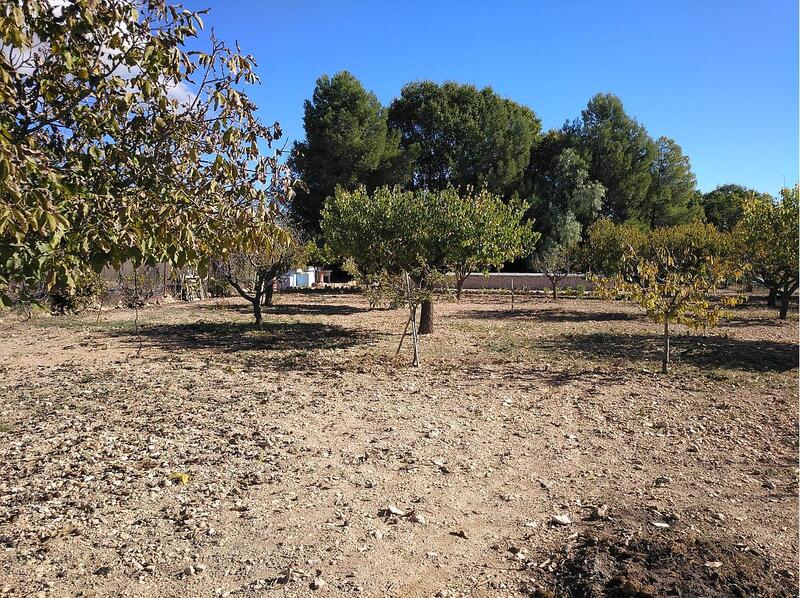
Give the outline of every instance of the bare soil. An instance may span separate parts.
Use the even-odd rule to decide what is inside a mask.
[[[518,298],[513,312],[506,297],[469,295],[461,302],[437,302],[435,334],[422,338],[422,367],[412,368],[408,343],[394,356],[405,319],[404,310],[373,310],[357,295],[281,295],[265,316],[265,330],[254,332],[246,305],[234,298],[140,310],[141,332],[137,337],[133,312],[125,310],[23,321],[9,314],[0,323],[0,593],[12,596],[338,596],[796,596],[798,591],[798,322],[778,322],[775,312],[755,303],[737,309],[732,320],[705,335],[676,331],[673,372],[660,375],[658,329],[630,305],[593,300]]]

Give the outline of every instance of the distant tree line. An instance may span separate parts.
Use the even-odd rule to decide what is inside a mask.
[[[291,213],[301,228],[311,235],[318,234],[325,199],[334,195],[337,186],[351,191],[362,185],[370,192],[382,186],[418,191],[440,191],[449,187],[485,189],[507,201],[515,196],[530,203],[527,218],[535,220],[542,237],[537,248],[537,254],[556,253],[585,238],[585,229],[600,217],[644,230],[703,221],[729,232],[742,217],[745,199],[767,195],[732,183],[704,194],[699,191],[690,161],[676,141],[667,137],[653,139],[642,124],[626,112],[620,98],[610,94],[596,94],[576,120],[544,133],[539,119],[532,109],[500,96],[490,88],[479,89],[472,85],[425,81],[408,83],[387,108],[347,70],[331,76],[319,77],[312,98],[304,103],[305,140],[294,144],[289,164],[295,176],[304,183],[290,204]]]

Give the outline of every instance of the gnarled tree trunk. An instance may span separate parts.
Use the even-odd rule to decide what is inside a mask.
[[[664,324],[663,346],[662,367],[662,373],[667,374],[669,369],[670,353],[669,323],[665,317]]]

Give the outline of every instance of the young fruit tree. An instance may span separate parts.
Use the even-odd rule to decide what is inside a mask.
[[[731,278],[741,275],[729,259],[729,239],[711,225],[696,223],[652,230],[638,248],[628,243],[615,275],[592,278],[598,285],[600,294],[612,298],[620,297],[638,303],[645,311],[650,320],[663,325],[662,373],[668,373],[670,361],[670,325],[677,323],[696,329],[716,326],[725,314],[725,308],[741,303],[743,298],[735,296],[719,297],[716,290]]]
[[[558,300],[558,284],[565,278],[579,269],[580,261],[580,254],[578,244],[552,244],[546,249],[538,253],[536,257],[532,260],[532,265],[535,270],[544,274],[551,286],[552,296],[554,300]]]
[[[352,192],[340,189],[329,199],[323,212],[322,229],[327,243],[333,253],[352,262],[365,278],[394,278],[400,290],[404,286],[406,274],[416,290],[413,294],[421,304],[419,334],[430,334],[434,330],[433,287],[435,280],[450,271],[465,272],[484,269],[527,254],[539,236],[532,229],[532,222],[521,222],[527,205],[520,203],[506,205],[497,197],[486,192],[460,194],[451,187],[439,192],[419,191],[404,191],[385,187],[378,189],[370,196],[363,187]]]
[[[790,298],[797,289],[800,279],[798,268],[798,198],[800,187],[781,189],[780,198],[776,201],[762,198],[752,197],[744,201],[742,218],[733,230],[741,260],[750,265],[756,280],[768,288],[773,306],[775,297],[780,296],[780,319],[787,319]]]
[[[274,235],[265,240],[259,250],[226,252],[224,259],[215,262],[216,269],[236,291],[239,295],[251,303],[257,330],[262,327],[262,306],[272,306],[274,287],[278,278],[291,269],[305,265],[305,248],[290,231],[276,230]]]
[[[0,300],[4,303],[42,282],[48,289],[68,293],[86,270],[130,262],[135,266],[167,260],[177,266],[204,264],[226,228],[238,229],[237,243],[255,247],[269,230],[277,209],[275,198],[289,194],[289,178],[276,155],[261,152],[282,134],[278,125],[262,125],[244,88],[257,82],[253,59],[210,35],[208,51],[198,51],[202,15],[165,2],[27,0],[7,3],[0,9],[0,223]]]

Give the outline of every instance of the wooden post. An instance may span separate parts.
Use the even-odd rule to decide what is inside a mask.
[[[405,274],[406,282],[407,298],[409,302],[413,347],[413,360],[412,364],[415,368],[419,366],[419,357],[418,342],[416,320],[416,305],[412,300],[410,288],[410,279],[408,273]]]

